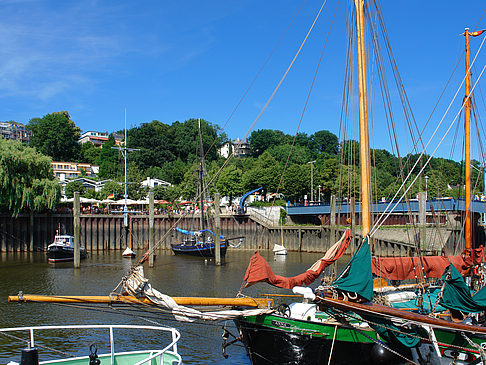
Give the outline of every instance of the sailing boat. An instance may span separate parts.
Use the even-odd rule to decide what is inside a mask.
[[[225,236],[216,237],[214,232],[206,227],[206,222],[204,214],[205,205],[203,192],[205,191],[204,180],[204,156],[200,121],[200,120],[199,118],[198,123],[198,127],[200,151],[198,174],[199,190],[199,215],[200,229],[196,231],[185,230],[178,227],[175,228],[178,232],[184,235],[184,237],[181,242],[171,243],[171,248],[175,255],[185,255],[209,258],[216,256],[216,250],[219,250],[221,258],[225,257],[228,244],[228,240],[223,237]],[[215,209],[220,209],[220,206],[215,206]]]
[[[304,302],[281,307],[279,313],[234,319],[253,365],[271,362],[318,364],[328,362],[343,364],[352,363],[431,363],[438,364],[451,363],[472,364],[486,361],[483,345],[486,341],[486,328],[471,322],[459,323],[429,316],[421,313],[415,313],[373,303],[373,274],[383,267],[374,259],[373,272],[369,238],[371,223],[370,163],[367,112],[365,59],[363,25],[363,0],[355,0],[359,73],[360,115],[360,147],[363,241],[349,263],[331,284],[314,292],[308,288],[294,287],[294,292],[304,295]],[[430,277],[431,270],[441,273],[431,277],[442,277],[444,284],[441,290],[442,297],[437,300],[432,311],[440,304],[451,312],[453,318],[462,313],[477,313],[486,311],[486,288],[472,296],[456,266],[471,268],[472,263],[483,263],[483,252],[472,251],[470,243],[470,159],[468,143],[469,132],[470,83],[466,80],[465,112],[466,116],[466,222],[465,226],[466,252],[470,257],[428,258],[430,265],[424,264],[425,257],[416,261],[412,258],[389,258],[396,263],[403,263],[386,267],[380,272],[402,272],[404,262],[413,270],[421,270]],[[467,48],[466,55],[466,70],[469,78],[469,53]],[[469,35],[476,35],[480,32],[470,33],[467,28],[465,33],[467,45]],[[438,260],[446,261],[447,265],[436,267]],[[247,271],[247,285],[252,280]],[[273,281],[274,285],[281,286],[278,281]]]
[[[287,255],[287,250],[284,246],[282,222],[281,222],[280,226],[281,240],[281,244],[277,244],[277,243],[274,244],[273,253],[276,255]]]

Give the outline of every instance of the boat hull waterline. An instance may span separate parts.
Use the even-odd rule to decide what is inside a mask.
[[[65,262],[74,261],[74,249],[70,247],[50,246],[47,253],[48,261],[53,263],[60,262]],[[84,259],[87,258],[88,254],[87,250],[84,248],[80,248],[80,259]]]

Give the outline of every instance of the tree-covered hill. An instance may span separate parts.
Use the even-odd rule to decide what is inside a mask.
[[[250,156],[242,159],[231,159],[220,172],[225,161],[217,152],[228,139],[218,125],[201,119],[201,130],[207,175],[207,181],[213,180],[213,190],[217,189],[222,195],[233,198],[263,185],[265,193],[280,192],[291,202],[303,202],[305,194],[310,199],[311,181],[311,168],[315,200],[320,198],[325,201],[333,194],[344,198],[354,196],[359,200],[359,143],[355,141],[339,141],[336,135],[326,130],[318,131],[310,135],[303,133],[292,136],[278,130],[261,129],[253,131],[248,138],[250,145]],[[155,120],[140,124],[127,131],[128,147],[140,150],[128,154],[128,167],[129,193],[131,198],[142,198],[146,193],[139,183],[147,177],[156,177],[171,183],[172,188],[155,188],[156,198],[170,200],[177,198],[192,199],[195,194],[194,179],[199,157],[198,119],[190,119],[183,122],[176,121],[170,124]],[[33,118],[27,125],[34,133],[31,144],[37,151],[56,160],[69,160],[100,165],[99,179],[123,180],[123,160],[120,152],[114,149],[115,141],[112,134],[102,148],[96,148],[90,143],[76,145],[80,130],[70,118],[67,112],[49,114],[41,118]],[[371,151],[372,181],[374,199],[391,198],[401,184],[401,179],[406,176],[419,157],[418,155],[409,155],[399,158],[388,151],[379,149]],[[457,196],[461,194],[456,188],[463,183],[461,163],[443,158],[434,158],[410,193],[410,197],[427,187],[430,196]],[[102,198],[114,192],[118,199],[122,193],[119,184],[108,184],[100,194],[85,192],[88,196]],[[478,178],[478,172],[474,170],[473,181],[477,191],[483,191],[483,180]],[[417,163],[419,167],[426,161],[424,157]],[[415,176],[417,168],[411,174]]]

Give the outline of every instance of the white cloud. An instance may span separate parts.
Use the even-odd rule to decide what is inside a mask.
[[[109,19],[103,9],[87,8],[84,12],[75,7],[69,7],[65,4],[47,8],[45,3],[35,3],[23,1],[10,1],[0,3],[0,10],[4,14],[0,20],[0,96],[28,96],[44,99],[56,96],[70,87],[78,87],[92,79],[96,79],[95,74],[110,66],[123,51],[123,37],[116,34],[106,34],[111,30],[108,25],[104,30],[102,24],[107,24],[114,19]]]

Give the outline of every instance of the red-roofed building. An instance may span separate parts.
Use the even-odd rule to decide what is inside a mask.
[[[101,147],[107,140],[108,142],[108,132],[102,132],[88,131],[83,133],[78,141],[78,142],[82,144],[88,142],[90,142],[97,147]]]

